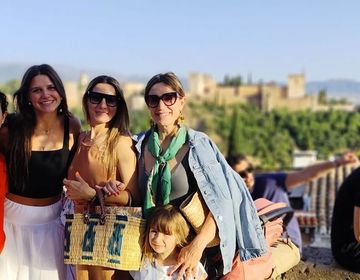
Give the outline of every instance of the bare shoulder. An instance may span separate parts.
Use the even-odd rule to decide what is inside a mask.
[[[135,145],[133,140],[130,136],[126,136],[123,135],[119,136],[118,148],[117,150],[119,157],[126,160],[127,159],[133,159],[131,158],[135,157]]]
[[[73,117],[73,116],[69,118],[69,134],[70,132],[69,145],[71,147],[76,146],[76,141],[78,138],[80,133],[81,127],[80,121],[77,117]]]
[[[132,138],[130,136],[126,136],[122,135],[120,136],[119,137],[119,142],[118,142],[120,146],[125,147],[129,147],[129,148],[134,146],[134,142]]]

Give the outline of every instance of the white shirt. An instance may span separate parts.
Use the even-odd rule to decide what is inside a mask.
[[[145,261],[143,265],[140,269],[139,271],[130,271],[130,275],[132,276],[134,280],[176,280],[178,273],[174,271],[173,275],[169,276],[168,277],[168,272],[171,271],[172,266],[163,266],[156,263],[154,265],[149,262],[150,261]],[[202,279],[206,278],[207,274],[202,264],[199,262],[197,266],[198,274],[196,279]],[[189,279],[193,280],[193,277]],[[182,278],[185,279],[185,276]]]

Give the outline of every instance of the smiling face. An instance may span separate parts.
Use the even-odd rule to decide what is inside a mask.
[[[52,113],[57,112],[57,109],[61,103],[62,99],[55,86],[47,75],[36,75],[31,81],[29,89],[29,93],[28,97],[30,104],[34,109],[37,114],[41,114]]]
[[[89,116],[89,121],[91,126],[93,126],[101,124],[105,124],[111,121],[116,114],[117,110],[117,106],[113,107],[108,106],[105,98],[102,98],[102,99],[99,104],[95,104],[90,102],[88,97],[87,102],[87,104]],[[116,96],[116,93],[115,89],[112,85],[105,83],[98,83],[93,87],[92,92],[109,95],[112,96]]]
[[[153,228],[152,228],[149,233],[149,242],[151,247],[158,256],[158,258],[165,260],[174,250],[176,248],[177,242],[175,235],[163,233]]]
[[[178,119],[184,106],[185,102],[185,97],[178,96],[175,103],[169,106],[165,105],[164,101],[160,100],[159,105],[154,108],[148,106],[149,112],[150,110],[151,117],[155,124],[161,127],[168,127],[175,126]],[[148,95],[156,95],[159,97],[167,93],[174,92],[174,89],[167,85],[163,83],[156,83],[149,91]]]

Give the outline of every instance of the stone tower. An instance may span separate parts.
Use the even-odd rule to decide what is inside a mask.
[[[288,76],[288,98],[301,98],[305,96],[305,75],[303,74],[293,74]]]

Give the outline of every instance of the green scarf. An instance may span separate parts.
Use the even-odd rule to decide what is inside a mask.
[[[144,214],[146,218],[150,213],[152,208],[157,205],[160,201],[164,206],[170,202],[171,182],[171,170],[168,161],[174,158],[180,149],[186,141],[187,129],[183,126],[181,126],[174,137],[172,139],[166,151],[161,151],[159,139],[159,135],[157,129],[152,129],[147,145],[149,151],[155,159],[155,163],[153,168],[150,173],[147,183],[146,194],[144,202]],[[159,193],[162,197],[156,197]],[[158,187],[162,188],[158,192]]]

